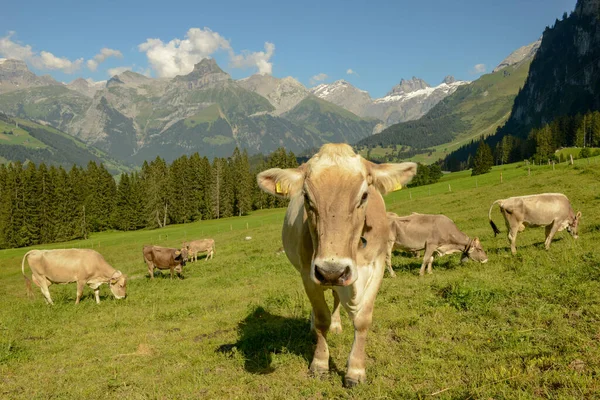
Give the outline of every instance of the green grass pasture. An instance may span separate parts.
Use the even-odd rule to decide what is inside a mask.
[[[21,258],[28,249],[0,250],[0,399],[70,399],[95,398],[143,399],[230,398],[252,399],[387,398],[486,399],[595,398],[600,391],[600,159],[577,160],[575,165],[531,166],[516,164],[494,168],[490,174],[470,178],[468,171],[447,175],[436,185],[401,190],[387,196],[388,209],[404,215],[412,212],[445,213],[469,236],[479,236],[489,256],[488,264],[459,263],[460,254],[435,260],[433,276],[418,277],[421,260],[396,253],[392,260],[398,278],[385,277],[377,300],[367,348],[367,383],[349,391],[342,387],[345,364],[353,339],[353,328],[344,314],[342,335],[329,335],[331,373],[323,379],[309,377],[308,365],[312,357],[313,340],[309,330],[310,306],[297,274],[284,255],[278,255],[284,209],[257,211],[250,216],[166,227],[160,230],[132,232],[109,232],[93,235],[90,240],[43,247],[48,248],[92,247],[102,253],[110,264],[129,275],[128,299],[115,301],[106,285],[101,290],[101,304],[96,304],[88,287],[80,304],[75,306],[76,284],[50,286],[55,305],[47,307],[37,287],[33,301],[27,298],[20,269]],[[531,227],[518,236],[518,255],[511,256],[501,215],[496,208],[492,216],[503,233],[495,238],[487,220],[488,207],[498,198],[545,192],[563,192],[583,214],[579,240],[575,241],[565,232],[558,233],[549,251],[543,249],[544,229]],[[184,269],[185,279],[169,279],[167,273],[150,282],[142,256],[143,243],[178,246],[185,240],[212,236],[216,241],[215,259],[190,264]]]

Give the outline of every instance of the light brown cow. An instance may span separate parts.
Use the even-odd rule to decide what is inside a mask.
[[[374,302],[383,277],[389,232],[382,195],[395,189],[408,182],[416,174],[416,163],[386,164],[374,164],[355,154],[351,147],[345,144],[324,144],[318,153],[298,168],[288,169],[275,168],[260,173],[257,178],[258,184],[261,189],[274,195],[290,199],[282,231],[282,238],[286,256],[300,273],[304,287],[312,306],[312,324],[316,333],[317,343],[310,369],[315,375],[329,371],[329,352],[326,339],[327,331],[341,332],[339,304],[343,305],[353,322],[355,332],[353,345],[349,357],[344,382],[346,386],[353,386],[366,380],[365,365],[365,350],[367,333],[372,321]],[[333,289],[334,301],[333,317],[323,295],[326,289]]]
[[[512,254],[516,254],[516,241],[517,233],[522,231],[527,227],[545,226],[545,247],[547,251],[555,234],[565,229],[576,239],[578,238],[578,226],[581,216],[581,212],[574,212],[568,199],[564,194],[556,193],[546,193],[534,195],[514,197],[496,200],[489,208],[488,219],[496,236],[500,231],[492,220],[491,213],[494,205],[498,204],[505,220]]]
[[[24,255],[22,262],[22,272],[25,279],[27,292],[31,296],[31,282],[25,274],[25,261],[27,260],[32,273],[32,279],[40,288],[48,304],[53,304],[48,287],[53,283],[60,284],[77,282],[77,291],[76,304],[79,303],[86,283],[94,291],[96,302],[100,303],[99,292],[100,284],[107,283],[116,299],[126,298],[126,276],[108,264],[100,253],[90,249],[57,249],[55,250],[31,250]]]
[[[424,250],[424,256],[419,275],[423,276],[427,266],[427,272],[431,274],[434,254],[441,256],[458,252],[462,252],[461,261],[465,261],[469,258],[484,263],[489,260],[478,238],[472,239],[458,229],[455,223],[449,218],[443,215],[437,215],[413,213],[408,216],[399,216],[391,211],[386,214],[391,225],[388,251],[387,266],[391,275],[395,276],[391,264],[391,254],[394,247],[398,247],[413,252]]]
[[[207,252],[206,261],[210,258],[212,259],[214,255],[215,247],[215,243],[214,239],[202,239],[189,242],[184,242],[182,248],[186,248],[188,252],[188,261],[196,262],[198,253]]]
[[[187,250],[184,248],[180,250],[174,248],[170,248],[150,245],[144,245],[143,252],[144,260],[148,266],[148,270],[151,279],[154,279],[154,268],[161,270],[169,269],[171,278],[172,279],[175,271],[181,277],[183,273],[182,267],[185,266],[187,258]]]

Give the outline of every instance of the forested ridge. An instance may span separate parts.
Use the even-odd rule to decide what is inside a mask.
[[[273,167],[290,168],[298,165],[294,154],[281,148],[267,157],[253,157],[255,168],[251,169],[247,152],[241,152],[236,148],[230,158],[214,158],[211,163],[207,157],[201,157],[196,153],[189,157],[185,155],[168,164],[159,157],[150,162],[144,162],[140,171],[122,173],[117,182],[102,164],[90,161],[85,169],[74,165],[68,170],[60,166],[17,162],[0,165],[0,248],[20,247],[46,243],[58,242],[87,237],[91,233],[110,229],[129,230],[160,227],[174,223],[182,223],[247,214],[250,210],[285,206],[286,201],[267,194],[259,190],[255,178],[257,172]]]

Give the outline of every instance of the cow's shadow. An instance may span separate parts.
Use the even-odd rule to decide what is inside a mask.
[[[171,278],[170,271],[168,270],[161,270],[155,269],[153,275],[154,279],[165,279],[170,280]],[[173,280],[181,280],[185,279],[184,275],[181,275],[177,273],[176,272],[173,276]],[[146,279],[149,280],[151,279],[151,275],[148,273],[146,273],[145,276]]]
[[[395,265],[392,258],[392,269],[396,272],[403,272],[418,273],[423,262],[423,255],[421,251],[420,256],[416,257],[408,252],[398,252],[394,251],[393,256],[401,256],[404,260],[408,259],[408,262],[396,263]],[[453,254],[440,257],[435,255],[432,266],[433,270],[437,269],[444,270],[453,270],[460,266],[463,263],[460,258],[460,255]]]
[[[304,318],[290,318],[273,315],[261,307],[257,307],[242,321],[238,325],[239,340],[235,343],[224,344],[218,347],[215,351],[232,356],[236,351],[242,354],[245,360],[245,371],[256,374],[268,374],[274,371],[272,365],[272,354],[289,353],[301,356],[305,359],[307,363],[311,360],[315,342],[314,337],[310,330],[310,322]]]

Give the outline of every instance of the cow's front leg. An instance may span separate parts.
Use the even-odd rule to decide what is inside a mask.
[[[77,291],[76,304],[80,304],[79,303],[83,293],[84,285],[85,287],[85,282],[81,281],[77,281]]]
[[[425,245],[424,257],[423,260],[422,265],[419,272],[420,276],[424,276],[426,267],[429,265],[430,266],[433,260],[433,254],[435,250],[435,246],[431,244],[427,243]],[[431,273],[431,266],[429,269],[429,273]]]
[[[516,240],[518,231],[518,227],[514,229],[511,226],[511,229],[508,234],[508,239],[510,243],[511,250],[511,254],[516,255],[517,252],[516,247]]]
[[[366,344],[367,334],[372,322],[373,305],[365,305],[355,317],[353,321],[355,330],[354,335],[354,340],[347,364],[347,372],[344,379],[344,385],[347,387],[353,387],[366,380]]]
[[[333,333],[341,333],[342,329],[340,313],[340,301],[339,296],[335,290],[333,290],[334,304],[333,311],[329,328],[329,331]]]
[[[312,374],[319,375],[329,372],[329,352],[326,340],[326,336],[331,323],[331,314],[325,299],[323,289],[310,280],[310,277],[306,276],[303,280],[304,287],[313,309],[312,313],[313,321],[313,326],[316,336],[317,342],[310,368]]]
[[[100,302],[99,291],[100,291],[99,287],[95,289],[94,288],[94,292],[96,303],[99,304]]]
[[[393,242],[390,243],[392,244],[388,243],[388,248],[386,258],[386,266],[389,273],[392,278],[393,278],[397,277],[392,267],[391,261],[392,257],[393,246]]]
[[[549,250],[551,242],[552,242],[553,238],[558,231],[560,225],[555,219],[552,224],[546,226],[545,231],[546,231],[545,248],[547,250]]]

